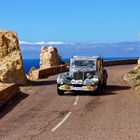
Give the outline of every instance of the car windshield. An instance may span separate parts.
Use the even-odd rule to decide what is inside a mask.
[[[93,60],[76,60],[75,62],[74,60],[73,66],[76,67],[86,67],[95,68],[96,64],[95,66],[96,62]]]

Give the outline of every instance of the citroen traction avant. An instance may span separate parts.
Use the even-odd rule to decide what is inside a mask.
[[[100,92],[103,86],[106,86],[107,84],[108,73],[107,72],[103,67],[103,60],[101,57],[97,56],[75,56],[70,59],[70,64],[69,71],[64,73],[59,74],[57,80],[57,91],[58,95],[62,95],[66,92],[65,91],[92,91]]]

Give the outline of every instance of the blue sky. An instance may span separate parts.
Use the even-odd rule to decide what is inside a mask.
[[[0,29],[4,29],[15,30],[18,34],[20,40],[31,41],[53,41],[76,42],[109,42],[132,41],[140,40],[139,34],[140,30],[140,0],[8,0],[4,0],[0,2],[1,7],[0,10]]]

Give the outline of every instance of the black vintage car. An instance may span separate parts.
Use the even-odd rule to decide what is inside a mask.
[[[57,91],[59,95],[63,95],[65,91],[93,91],[100,92],[103,86],[106,86],[107,84],[108,73],[107,72],[103,67],[103,60],[101,57],[97,56],[90,56],[92,57],[86,56],[75,56],[71,58],[70,63],[69,72],[61,73],[62,74],[58,75],[57,82]]]

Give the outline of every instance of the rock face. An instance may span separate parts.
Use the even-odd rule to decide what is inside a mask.
[[[58,52],[56,48],[51,46],[52,47],[42,47],[41,53],[40,56],[40,68],[42,69],[49,68],[53,66],[57,66],[60,65],[60,60]]]
[[[24,73],[23,62],[22,63],[22,58],[19,46],[18,38],[16,33],[11,31],[0,31],[0,82],[5,83],[17,83],[15,84],[25,85],[26,83],[26,77]]]
[[[139,71],[140,73],[140,59],[138,59],[138,64],[134,69],[134,71]]]
[[[125,73],[124,79],[130,83],[133,87],[134,89],[140,93],[140,58],[138,61],[138,65],[133,69],[135,70],[132,70],[126,74]]]

